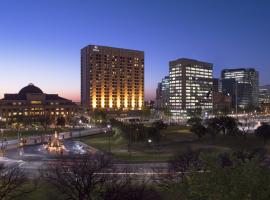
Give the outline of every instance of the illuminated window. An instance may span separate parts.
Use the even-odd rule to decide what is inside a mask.
[[[31,101],[31,104],[37,105],[38,104],[42,104],[42,102],[40,101]]]

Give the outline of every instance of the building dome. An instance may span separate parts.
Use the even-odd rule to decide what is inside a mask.
[[[20,95],[24,95],[30,93],[43,94],[43,91],[39,88],[35,86],[33,85],[35,84],[30,83],[29,85],[21,89],[18,94]]]

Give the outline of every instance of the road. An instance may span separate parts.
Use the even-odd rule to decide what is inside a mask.
[[[63,132],[59,133],[59,138],[62,139],[66,139],[75,138],[93,135],[105,132],[106,131],[108,131],[108,128],[99,128],[93,127],[95,128],[89,128],[84,130],[67,132]],[[23,140],[23,145],[31,145],[38,144],[47,143],[52,136],[51,134],[46,134],[48,135],[39,136],[35,136],[23,137],[20,142],[20,144],[21,144]],[[17,148],[19,144],[18,139],[13,139],[15,140],[8,140],[3,142],[3,147],[4,145],[5,149],[12,149]],[[1,146],[1,142],[0,144]]]
[[[30,177],[35,177],[39,175],[40,169],[44,166],[49,162],[57,162],[59,158],[54,157],[54,155],[47,154],[39,151],[40,147],[42,147],[41,142],[45,142],[52,135],[47,135],[42,137],[30,137],[24,138],[26,141],[24,148],[18,148],[18,140],[12,140],[6,141],[7,147],[13,147],[8,149],[6,154],[7,158],[1,158],[0,163],[4,163],[6,165],[11,165],[18,164],[26,173]],[[143,176],[149,176],[158,171],[167,171],[168,167],[168,163],[121,163],[117,162],[119,163],[115,163],[113,168],[116,169],[117,173],[122,174],[130,173]],[[72,138],[77,138],[85,136],[98,134],[109,130],[106,128],[92,128],[87,130],[70,132],[59,133],[59,137],[63,140],[66,147],[71,149],[72,143],[76,143],[76,145],[87,146],[87,150],[93,153],[99,151],[78,141],[72,140],[65,140]]]

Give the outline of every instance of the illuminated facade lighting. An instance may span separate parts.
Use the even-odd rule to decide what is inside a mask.
[[[85,110],[104,109],[115,110],[119,109],[130,110],[130,109],[137,110],[141,109],[144,101],[144,52],[135,50],[124,49],[108,47],[93,45],[89,45],[81,50],[81,95],[82,105]]]

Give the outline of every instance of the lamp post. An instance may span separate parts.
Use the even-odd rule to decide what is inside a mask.
[[[108,145],[109,153],[111,153],[111,125],[107,125],[108,133]]]
[[[131,155],[131,127],[129,124],[129,136],[128,149],[129,155],[131,158],[132,153]]]
[[[148,139],[148,141],[149,145],[153,147],[153,151],[154,149],[154,145],[152,145],[152,141],[153,143],[152,139]]]
[[[3,134],[3,130],[1,127],[0,132],[1,130],[2,144],[1,149],[2,153],[2,157],[4,157],[4,139]]]
[[[238,83],[236,80],[235,89],[235,96],[236,106],[235,110],[236,114],[236,118],[238,118]]]

